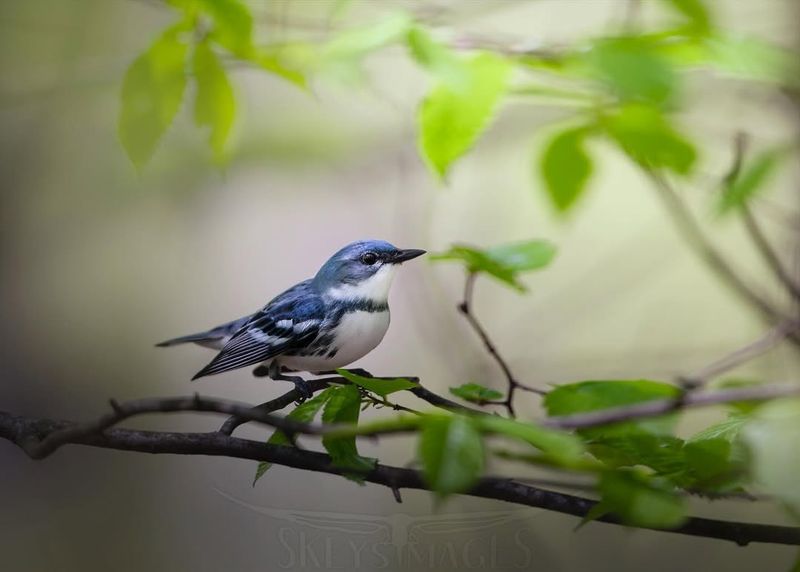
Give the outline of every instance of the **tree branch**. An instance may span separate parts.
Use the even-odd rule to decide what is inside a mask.
[[[543,395],[547,393],[537,388],[528,386],[518,381],[511,370],[509,365],[501,355],[488,334],[472,311],[472,305],[475,281],[478,273],[468,272],[465,283],[463,299],[458,306],[459,311],[463,314],[473,329],[477,333],[486,349],[500,367],[507,381],[508,387],[505,399],[501,401],[492,401],[487,403],[503,405],[512,417],[515,415],[513,404],[514,391],[518,389]]]
[[[330,457],[324,454],[285,446],[278,446],[228,436],[218,432],[206,433],[182,433],[116,429],[110,429],[101,434],[74,432],[68,443],[103,448],[157,454],[210,455],[264,461],[297,469],[332,474],[341,474],[341,470],[332,464]],[[504,501],[584,518],[597,503],[593,500],[530,486],[512,480],[495,477],[483,477],[465,495]],[[681,526],[667,532],[732,541],[743,546],[753,542],[794,545],[800,545],[800,529],[792,527],[726,521],[693,517]],[[30,441],[55,432],[66,432],[77,425],[71,422],[16,416],[0,411],[0,437],[16,444],[24,450]],[[366,481],[386,486],[395,491],[402,489],[430,490],[418,470],[382,465],[378,465],[364,477]],[[602,522],[620,524],[613,516],[607,515],[597,519]]]
[[[627,406],[603,409],[595,411],[565,416],[550,417],[540,423],[545,426],[562,429],[578,429],[622,422],[666,414],[680,409],[715,405],[743,401],[765,401],[785,397],[800,395],[800,383],[777,383],[755,386],[707,392],[686,392],[674,399],[658,399]]]

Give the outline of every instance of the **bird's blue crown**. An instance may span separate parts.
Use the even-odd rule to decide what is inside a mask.
[[[424,253],[424,251],[410,250],[402,250],[383,240],[363,240],[348,244],[333,255],[320,269],[313,280],[315,285],[322,290],[344,284],[358,284],[370,278],[387,265],[399,263]]]

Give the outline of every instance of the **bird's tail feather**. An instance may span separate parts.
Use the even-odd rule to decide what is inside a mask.
[[[167,340],[156,344],[156,347],[168,347],[188,343],[197,343],[209,347],[219,349],[220,342],[231,336],[251,319],[252,315],[248,315],[238,319],[221,325],[206,331],[191,334]]]
[[[155,347],[168,347],[182,344],[218,340],[221,336],[210,331],[206,331],[178,337],[157,343]]]

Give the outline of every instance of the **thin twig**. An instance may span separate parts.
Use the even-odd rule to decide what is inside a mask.
[[[458,307],[459,311],[463,314],[473,329],[477,333],[486,349],[500,367],[507,381],[508,388],[505,400],[490,403],[502,405],[506,408],[511,416],[515,415],[513,404],[514,391],[518,389],[542,395],[547,393],[542,390],[526,385],[517,380],[506,361],[501,355],[493,342],[473,312],[472,307],[474,289],[477,273],[469,271],[466,277],[463,298]]]
[[[101,434],[77,434],[71,443],[95,447],[156,454],[208,455],[264,461],[296,469],[340,475],[343,469],[334,465],[329,456],[321,453],[227,436],[217,432],[205,433],[178,433],[115,429],[111,429]],[[530,486],[504,478],[483,476],[465,495],[504,501],[584,518],[596,506],[596,501],[577,496]],[[753,542],[792,545],[800,545],[800,528],[691,517],[679,527],[661,531],[666,532],[731,541],[743,546]],[[41,435],[68,429],[75,425],[69,422],[18,416],[0,411],[0,438],[11,441],[24,449],[24,443]],[[364,476],[365,481],[386,486],[394,490],[407,489],[431,490],[418,470],[383,465],[378,465]],[[613,515],[604,515],[597,521],[615,524],[621,524]]]
[[[680,376],[679,380],[683,386],[689,389],[697,388],[710,380],[739,366],[748,362],[778,345],[784,340],[790,332],[796,332],[800,327],[798,322],[785,321],[772,328],[765,334],[756,340],[691,373]]]
[[[786,321],[786,317],[746,283],[715,248],[706,237],[702,229],[682,200],[662,174],[650,168],[644,168],[644,171],[654,184],[674,220],[686,238],[688,243],[706,262],[711,269],[741,298],[758,311],[765,320],[771,325]],[[796,332],[789,335],[789,339],[796,345],[800,346],[800,335]]]
[[[796,283],[786,268],[767,238],[760,225],[747,204],[742,204],[739,209],[746,229],[751,239],[769,268],[777,279],[786,289],[794,299],[800,301],[800,284]],[[721,182],[724,188],[730,188],[740,176],[748,146],[749,138],[745,132],[738,132],[733,138],[733,160],[730,168]]]
[[[777,279],[784,287],[795,301],[800,301],[800,286],[796,283],[767,238],[755,216],[747,205],[742,205],[740,209],[742,219],[751,239],[769,268]]]

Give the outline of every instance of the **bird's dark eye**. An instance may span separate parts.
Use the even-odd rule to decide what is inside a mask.
[[[361,262],[366,265],[371,265],[375,264],[378,260],[378,255],[373,252],[365,252],[360,258]]]

